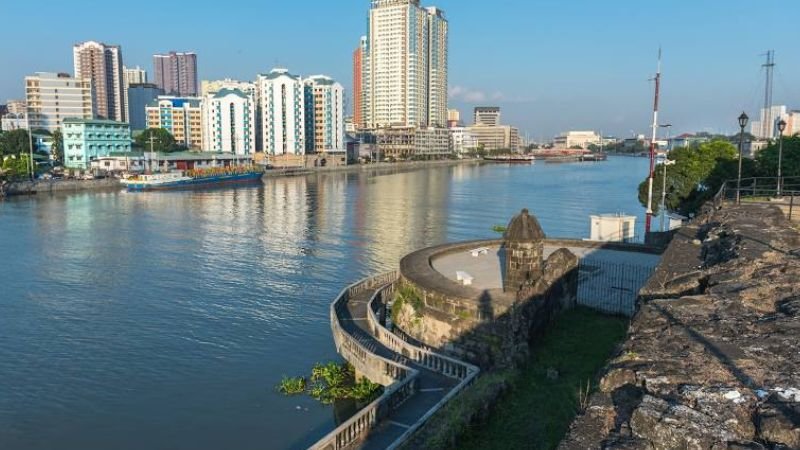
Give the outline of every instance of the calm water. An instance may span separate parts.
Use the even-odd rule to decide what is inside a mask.
[[[376,175],[340,173],[268,180],[261,186],[235,189],[148,194],[94,193],[0,201],[0,432],[0,449],[280,449],[305,447],[335,427],[334,410],[300,397],[286,398],[273,391],[281,376],[307,373],[314,362],[337,359],[328,320],[328,304],[345,285],[371,273],[394,268],[403,255],[415,249],[452,240],[493,237],[491,226],[504,223],[524,206],[536,213],[549,236],[588,237],[590,213],[643,213],[636,199],[636,187],[646,172],[646,159],[616,158],[607,163],[562,165],[455,167]]]

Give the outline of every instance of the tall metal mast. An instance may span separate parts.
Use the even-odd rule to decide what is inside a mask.
[[[761,66],[765,68],[766,75],[765,92],[764,114],[761,125],[761,134],[763,139],[769,139],[773,137],[775,125],[775,118],[772,117],[773,93],[773,79],[775,63],[775,54],[774,50],[770,50],[766,54],[767,59],[766,63]]]
[[[652,136],[650,146],[650,169],[648,181],[648,196],[646,224],[646,233],[650,233],[652,224],[653,212],[653,188],[655,172],[656,148],[660,92],[661,72],[662,51],[659,47],[658,66],[657,73],[655,79],[655,90],[654,109],[652,127]]]

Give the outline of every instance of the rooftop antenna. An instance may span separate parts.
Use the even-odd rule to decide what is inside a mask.
[[[650,234],[653,215],[653,187],[655,172],[656,142],[657,136],[660,93],[662,54],[662,48],[659,47],[658,60],[658,67],[655,79],[655,91],[654,108],[652,128],[652,138],[650,144],[650,160],[648,184],[648,196],[646,224],[646,233]]]

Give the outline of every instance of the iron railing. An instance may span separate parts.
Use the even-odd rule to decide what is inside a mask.
[[[789,219],[793,220],[798,206],[800,206],[800,177],[755,177],[743,179],[726,181],[715,196],[713,202],[714,206],[718,209],[731,202],[737,203],[746,202],[769,201],[783,208]]]
[[[583,258],[579,262],[578,304],[607,314],[622,315],[630,317],[635,313],[639,291],[646,283],[655,269],[651,266],[622,263],[614,263],[593,258]]]

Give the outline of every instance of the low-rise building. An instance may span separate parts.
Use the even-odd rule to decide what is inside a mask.
[[[450,151],[454,154],[460,156],[476,151],[478,148],[478,142],[468,130],[468,128],[462,127],[449,127],[450,139]]]
[[[445,128],[426,127],[422,128],[414,127],[386,127],[374,131],[379,159],[393,158],[398,159],[408,159],[414,157],[442,157],[450,154],[450,140],[449,131]]]
[[[93,161],[109,155],[113,152],[130,152],[132,143],[131,138],[130,126],[126,123],[107,120],[66,118],[63,122],[62,129],[64,153],[64,163],[66,167],[76,169],[88,169]]]
[[[554,144],[555,148],[566,149],[578,148],[583,149],[588,149],[590,145],[600,145],[603,140],[599,133],[592,131],[570,131],[557,136],[554,140]]]
[[[0,130],[5,131],[10,131],[22,129],[28,129],[28,123],[27,118],[25,114],[15,114],[9,113],[4,115],[0,121]]]
[[[203,140],[203,132],[201,99],[194,97],[183,97],[161,96],[146,108],[148,128],[163,128],[170,132],[178,144],[190,149],[201,149]]]
[[[109,172],[148,172],[203,169],[228,167],[242,164],[242,158],[238,155],[209,152],[184,151],[172,153],[128,152],[113,152],[108,155],[97,158],[90,163],[91,169]]]
[[[475,125],[467,128],[467,132],[472,136],[478,147],[486,151],[508,150],[512,152],[519,152],[520,140],[518,131],[515,127],[499,125],[499,126]]]

